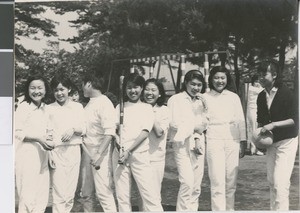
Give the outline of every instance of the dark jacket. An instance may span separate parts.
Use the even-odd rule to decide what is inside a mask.
[[[257,122],[263,126],[272,122],[280,121],[288,119],[294,119],[295,125],[288,127],[280,128],[276,128],[272,131],[274,136],[273,141],[276,142],[280,141],[284,139],[296,137],[298,134],[298,105],[290,90],[284,86],[279,87],[271,105],[270,110],[268,109],[265,90],[259,93],[257,100]]]

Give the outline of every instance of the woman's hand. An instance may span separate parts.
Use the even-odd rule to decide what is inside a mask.
[[[128,159],[130,155],[130,153],[127,149],[126,151],[122,152],[120,156],[119,157],[118,163],[121,164],[126,165]]]
[[[66,142],[69,141],[74,134],[75,132],[74,128],[72,128],[65,131],[65,132],[62,136],[61,140],[62,142]]]
[[[241,141],[240,144],[239,158],[243,158],[245,156],[245,152],[247,145],[247,141]]]
[[[54,147],[53,141],[48,140],[44,139],[40,139],[42,140],[38,140],[38,142],[43,148],[44,149],[47,151],[50,151],[55,148]]]

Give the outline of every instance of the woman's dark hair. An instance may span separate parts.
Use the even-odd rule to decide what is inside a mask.
[[[40,80],[44,82],[45,88],[45,96],[46,97],[42,98],[42,102],[49,103],[50,101],[50,95],[51,91],[47,80],[46,78],[40,75],[36,75],[28,77],[27,81],[25,85],[24,98],[23,102],[26,101],[27,103],[31,103],[32,101],[29,95],[29,86],[32,81],[36,80]]]
[[[123,84],[123,95],[124,101],[128,101],[128,98],[126,92],[126,87],[128,83],[133,83],[143,88],[141,89],[144,89],[145,85],[145,79],[137,73],[130,73],[130,74],[124,77]]]
[[[258,76],[259,75],[255,74],[251,77],[251,85],[254,86],[254,83],[259,80]]]
[[[229,70],[222,66],[215,66],[217,67],[213,67],[210,71],[209,77],[208,80],[209,84],[209,88],[215,90],[215,89],[212,82],[213,82],[213,78],[216,73],[221,72],[226,74],[227,79],[227,83],[224,89],[228,89],[228,86],[229,88],[232,82],[232,80]]]
[[[202,82],[202,88],[200,92],[203,93],[205,92],[205,80],[203,74],[202,75],[201,71],[197,70],[191,70],[187,72],[184,78],[184,83],[182,87],[182,90],[180,91],[186,91],[186,84],[190,81],[194,79],[197,79]]]
[[[51,80],[50,85],[52,90],[54,90],[60,83],[65,87],[69,89],[72,89],[73,84],[71,80],[65,75],[59,74],[61,75],[55,75]]]
[[[158,80],[154,78],[152,78],[147,80],[146,80],[145,84],[145,88],[149,83],[152,83],[156,85],[159,91],[159,95],[161,96],[157,99],[156,103],[159,107],[160,106],[164,105],[165,101],[166,94],[165,91],[163,84]],[[144,91],[143,89],[142,96],[143,98]]]
[[[93,88],[100,91],[102,92],[100,93],[104,93],[104,89],[105,87],[104,82],[105,84],[103,77],[96,75],[92,73],[89,73],[85,74],[85,75],[82,80],[84,84],[84,86],[87,82],[91,82]]]
[[[262,73],[264,75],[268,72],[269,72],[273,75],[276,74],[276,78],[274,84],[275,87],[281,87],[282,83],[282,81],[279,74],[280,74],[280,68],[277,61],[270,59],[269,60],[265,60],[261,62],[258,68],[258,73]]]

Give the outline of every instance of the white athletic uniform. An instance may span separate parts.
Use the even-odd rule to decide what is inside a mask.
[[[103,159],[100,165],[100,170],[95,170],[90,164],[90,157],[83,151],[83,169],[82,173],[83,177],[82,190],[82,196],[84,200],[83,207],[86,212],[95,212],[94,194],[96,188],[96,195],[102,207],[105,212],[116,212],[116,206],[113,194],[112,184],[113,184],[111,157],[111,143],[106,151],[102,156]],[[91,155],[97,155],[98,150],[102,145],[103,138],[108,135],[115,135],[116,125],[115,116],[115,110],[111,101],[105,95],[101,95],[94,98],[90,98],[90,100],[84,109],[85,111],[87,126],[86,136],[84,140],[87,147]]]
[[[143,211],[163,211],[153,183],[153,174],[150,162],[149,145],[149,138],[147,138],[132,152],[127,161],[127,165],[118,164],[119,154],[115,148],[113,158],[114,178],[119,210],[121,212],[131,212],[131,207],[130,196],[132,176],[136,182],[138,188],[143,202]],[[145,130],[150,132],[153,126],[154,120],[154,113],[151,105],[140,102],[136,103],[124,102],[124,123],[122,131],[121,145],[126,150],[131,146],[142,131]],[[116,109],[119,118],[119,104]]]
[[[248,92],[247,109],[247,118],[246,123],[247,121],[247,128],[248,146],[250,149],[250,145],[251,143],[252,150],[255,150],[255,146],[252,140],[252,136],[253,132],[257,127],[257,105],[256,103],[258,95],[263,89],[264,88],[255,87],[250,85],[249,88]]]
[[[209,122],[206,135],[207,139],[207,158],[211,189],[211,203],[212,211],[230,211],[234,210],[234,204],[238,170],[239,160],[240,141],[246,140],[245,120],[240,100],[237,94],[234,93],[225,89],[225,90],[220,93],[213,90],[204,94],[204,96],[207,102]]]
[[[52,185],[53,207],[52,205],[53,212],[70,212],[73,206],[75,193],[78,181],[81,157],[80,150],[80,144],[82,143],[81,134],[79,135],[74,134],[68,142],[61,142],[62,135],[68,130],[73,129],[80,129],[85,134],[85,126],[83,106],[79,103],[75,102],[69,100],[62,106],[56,102],[50,104],[51,110],[51,119],[53,127],[55,148],[51,152],[53,161],[54,161],[56,168],[50,171],[52,179]]]
[[[194,110],[195,106],[198,102],[194,100],[185,92],[181,92],[181,93],[174,95],[169,99],[168,104],[171,115],[171,119],[169,133],[169,139],[173,145],[174,155],[179,175],[180,186],[177,199],[176,211],[198,211],[198,201],[201,191],[201,185],[204,169],[204,158],[205,154],[196,156],[194,152],[190,149],[195,146],[194,136],[194,128],[200,123],[199,115],[195,114]],[[203,144],[204,142],[203,135],[198,135]],[[205,151],[204,147],[203,151]]]
[[[23,141],[26,136],[35,135],[45,136],[49,118],[48,107],[43,102],[39,108],[32,103],[23,102],[18,107],[15,114],[15,146],[16,184],[19,200],[18,211],[19,213],[32,212],[43,213],[45,210],[48,202],[49,190],[49,180],[48,157],[48,153],[36,142],[25,142]]]
[[[154,187],[156,188],[157,196],[158,196],[160,201],[161,201],[161,185],[163,180],[164,174],[165,163],[166,147],[166,138],[169,125],[170,117],[169,109],[165,106],[161,106],[155,105],[153,108],[155,118],[155,122],[157,122],[160,126],[164,132],[164,133],[161,137],[157,137],[153,129],[152,130],[149,134],[149,144],[150,162],[152,167],[153,175]]]

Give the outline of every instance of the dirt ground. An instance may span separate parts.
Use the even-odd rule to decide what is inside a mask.
[[[235,210],[239,211],[250,210],[256,210],[258,211],[269,210],[269,190],[266,178],[266,171],[265,156],[253,156],[247,155],[240,160],[238,182],[236,194]],[[165,211],[175,211],[176,201],[179,186],[179,182],[177,176],[178,175],[173,156],[172,150],[168,148],[167,150],[165,174],[162,186],[162,202]],[[299,155],[297,155],[291,179],[290,196],[290,210],[300,210],[299,199]],[[210,184],[207,169],[207,163],[205,166],[205,173],[203,178],[201,195],[199,201],[199,211],[210,211]],[[138,195],[135,187],[133,187],[132,203],[134,211],[138,211],[137,205],[138,201]],[[46,212],[51,212],[51,200],[50,198]],[[101,206],[97,205],[97,211],[101,211]]]

